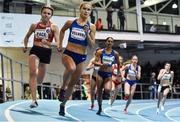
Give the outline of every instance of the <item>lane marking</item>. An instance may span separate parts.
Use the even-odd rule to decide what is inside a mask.
[[[83,122],[83,121],[69,113],[68,111],[67,113],[67,109],[73,106],[79,106],[85,104],[90,104],[88,103],[75,103],[77,104],[72,104],[65,107],[65,114],[75,120],[80,121],[78,122]]]
[[[165,113],[165,116],[170,120],[174,122],[178,122],[178,120],[176,120],[169,116],[168,114],[171,113],[177,109],[180,109],[180,107],[175,107],[177,108],[173,108],[169,110]]]
[[[141,108],[136,110],[136,115],[141,118],[144,119],[149,122],[153,122],[153,121],[147,118],[142,116],[141,114],[140,116],[140,111],[142,111],[146,109],[148,109],[154,107],[156,108],[156,104],[154,105],[153,105],[146,107]],[[108,107],[104,109],[104,113],[111,117],[112,118],[118,121],[123,122],[122,120],[118,118],[113,116],[107,112],[107,111],[111,109],[111,107]],[[130,104],[133,105],[142,105],[142,103],[133,103],[135,104]],[[178,103],[167,103],[167,105],[173,105]],[[152,103],[146,103],[149,104],[154,104],[154,102]],[[121,106],[123,105],[118,105],[115,107]],[[170,118],[166,117],[170,120],[172,119],[169,117]],[[177,101],[172,101],[175,102]],[[170,102],[172,102],[171,100]],[[145,102],[144,104],[146,104]],[[125,106],[124,104],[123,106]],[[174,109],[176,109],[175,107]],[[177,122],[176,120],[175,122]]]
[[[15,122],[11,116],[10,114],[10,110],[16,106],[24,103],[25,103],[30,101],[25,101],[21,102],[14,104],[10,106],[6,109],[5,110],[4,114],[8,122]]]
[[[154,105],[150,105],[152,106],[144,107],[142,108],[137,110],[136,113],[139,117],[146,119],[152,122],[154,121],[151,120],[146,118],[141,115],[140,116],[140,111],[142,111],[146,109],[151,108],[155,106],[156,109],[156,106]],[[174,105],[178,103],[167,103],[166,107],[167,106],[170,105]],[[168,119],[169,119],[169,118],[168,117]]]
[[[4,114],[8,122],[15,122],[15,121],[10,114],[10,110],[15,107],[21,104],[23,104],[28,102],[30,101],[24,101],[22,102],[21,102],[14,104],[10,106],[6,109],[5,110]],[[67,115],[73,119],[79,121],[80,122],[84,122],[79,119],[73,116],[67,112],[66,113]],[[68,110],[66,109],[72,106],[77,106],[83,104],[88,104],[86,103],[80,103],[76,104],[68,105],[65,110],[66,111]]]
[[[24,101],[22,102],[21,102],[14,104],[10,106],[6,109],[5,110],[4,114],[8,122],[15,122],[15,119],[14,121],[10,114],[10,110],[15,107],[21,104],[23,104],[28,102],[30,101]],[[79,103],[75,104],[67,105],[67,107],[65,109],[66,115],[70,117],[75,120],[80,121],[78,122],[83,122],[83,120],[81,120],[78,118],[74,116],[68,112],[67,113],[67,109],[73,106],[79,106],[85,104],[90,104],[88,103]],[[152,122],[151,120],[146,118],[141,115],[140,116],[140,111],[153,107],[155,105],[151,105],[151,106],[141,108],[136,111],[136,113],[139,117],[144,119],[150,122]],[[106,107],[103,111],[104,111],[104,113],[113,119],[118,121],[120,122],[124,122],[118,118],[114,117],[106,112],[107,111],[111,108],[110,107]],[[168,119],[172,121],[176,122],[178,122],[167,114],[169,113],[179,108],[180,108],[179,106],[178,108],[174,108],[167,111],[165,114]],[[142,103],[133,103],[135,104],[130,104],[133,105],[142,105]],[[173,105],[178,103],[171,103],[173,104],[167,104],[169,105]],[[121,104],[120,102],[121,105],[116,105],[118,106],[122,106],[122,102]],[[152,103],[148,103],[146,104],[150,104]]]
[[[120,122],[124,122],[122,120],[116,117],[114,117],[110,114],[107,113],[109,112],[105,112],[111,109],[111,107],[108,107],[104,109],[104,113],[105,113],[112,118]],[[137,116],[139,116],[141,118],[145,119],[147,121],[152,122],[154,122],[146,118],[142,117],[140,116],[142,115],[137,114],[137,113],[136,111]],[[117,105],[112,107],[116,107],[121,106],[119,107],[124,106],[125,106],[125,104],[120,104],[122,105]],[[142,105],[142,103],[133,103],[135,104],[130,104],[133,105]],[[146,103],[148,104],[152,104],[153,103]],[[144,104],[146,104],[145,102]],[[153,106],[154,106],[155,105],[153,105]],[[138,108],[138,110],[139,110],[139,109]]]

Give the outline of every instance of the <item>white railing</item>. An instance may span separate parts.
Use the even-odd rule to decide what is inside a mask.
[[[4,54],[0,53],[0,70],[1,68],[0,75],[0,83],[1,89],[0,87],[0,92],[2,92],[0,96],[1,96],[1,100],[5,101],[9,98],[6,98],[6,94],[10,94],[11,92],[11,98],[12,100],[23,99],[24,97],[24,93],[25,89],[24,87],[27,83],[28,85],[28,69],[27,65],[21,62],[17,61],[14,60],[9,57],[5,56]],[[50,83],[52,82],[52,80],[56,81],[61,82],[62,80],[62,76],[59,74],[54,73],[50,72],[47,72],[46,77],[44,80],[44,81],[48,82],[49,80],[50,85],[45,86],[47,85],[40,84],[37,86],[40,86],[42,90],[45,87],[47,87],[51,89],[54,87],[58,87],[56,86],[52,86],[54,85]],[[51,99],[52,97],[52,92],[51,94]],[[42,93],[41,96],[43,96]]]

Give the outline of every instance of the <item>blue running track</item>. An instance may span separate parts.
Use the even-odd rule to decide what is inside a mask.
[[[131,105],[129,106],[128,110],[128,114],[124,114],[123,111],[126,102],[122,100],[116,100],[113,106],[111,108],[108,104],[108,101],[103,101],[103,111],[101,115],[96,115],[97,110],[98,108],[96,102],[94,110],[88,110],[89,105],[91,101],[85,101],[81,100],[77,101],[68,101],[66,107],[66,114],[63,118],[63,116],[59,116],[58,111],[59,113],[59,104],[60,104],[58,100],[38,100],[39,107],[31,109],[30,110],[29,106],[31,102],[30,100],[25,100],[8,102],[1,104],[0,105],[0,122],[36,122],[41,122],[39,121],[46,122],[67,122],[71,121],[88,122],[103,122],[107,121],[112,122],[180,122],[180,99],[175,99],[171,100],[169,98],[166,102],[165,106],[165,110],[160,112],[158,115],[156,112],[156,107],[157,101],[153,100],[133,100]]]

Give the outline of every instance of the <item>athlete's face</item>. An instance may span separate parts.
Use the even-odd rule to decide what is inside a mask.
[[[123,63],[123,59],[120,55],[119,59],[120,63]]]
[[[83,18],[88,18],[91,12],[91,5],[89,4],[83,4],[80,9],[80,16]]]
[[[138,57],[137,56],[133,56],[131,60],[133,62],[131,63],[136,63],[137,65],[138,61]]]
[[[106,41],[106,46],[110,48],[112,48],[113,44],[114,44],[114,40],[112,38],[108,38]]]
[[[168,70],[169,70],[171,66],[168,62],[166,65],[165,63],[165,69]]]
[[[45,8],[42,10],[41,17],[42,15],[42,20],[45,21],[49,21],[50,17],[51,19],[52,14],[52,10],[48,9],[49,8]]]

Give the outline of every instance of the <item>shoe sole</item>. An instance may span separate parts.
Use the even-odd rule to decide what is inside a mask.
[[[61,116],[65,116],[65,113],[63,113],[59,112],[60,117]]]

